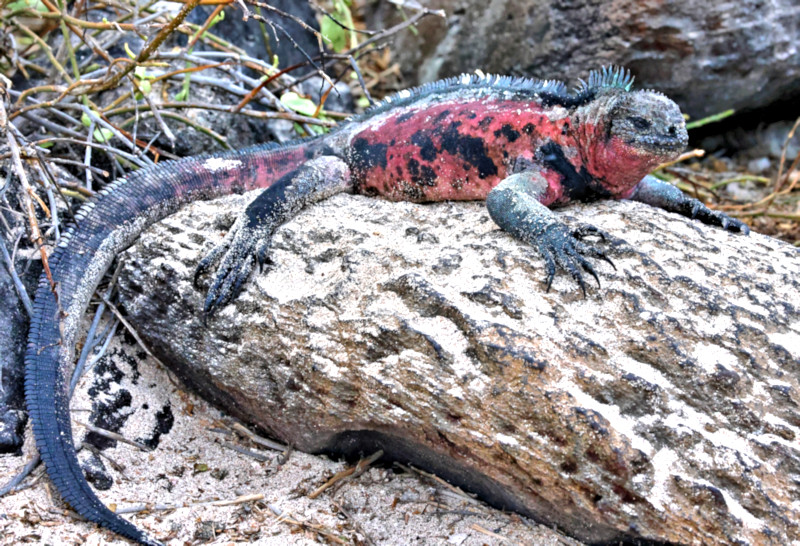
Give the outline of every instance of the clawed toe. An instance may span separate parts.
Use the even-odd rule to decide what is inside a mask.
[[[219,265],[208,288],[203,306],[204,318],[212,315],[237,297],[256,265],[262,270],[272,264],[269,258],[269,240],[249,236],[245,233],[236,233],[210,252],[197,266],[194,277],[194,287],[198,287],[200,277],[219,262]]]
[[[606,232],[592,225],[588,224],[583,224],[576,228],[572,232],[572,236],[576,239],[582,240],[584,237],[592,235],[599,237],[602,241],[606,241],[609,236]]]
[[[607,262],[616,269],[614,265],[603,250],[581,241],[580,237],[591,234],[600,236],[605,241],[605,233],[593,226],[582,226],[571,233],[563,224],[554,224],[544,231],[539,242],[539,249],[544,259],[547,273],[546,281],[547,285],[546,291],[549,291],[556,272],[556,264],[562,269],[569,273],[582,290],[585,298],[587,294],[583,271],[591,275],[601,288],[599,277],[593,266],[586,257],[595,257]]]

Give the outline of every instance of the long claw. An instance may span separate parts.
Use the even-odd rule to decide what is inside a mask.
[[[570,274],[575,282],[579,285],[585,298],[587,295],[586,283],[581,270],[585,271],[593,277],[600,288],[601,284],[596,270],[586,257],[598,258],[607,262],[616,270],[616,267],[603,250],[581,241],[581,237],[590,234],[600,235],[605,240],[603,232],[593,226],[582,226],[571,233],[564,224],[551,224],[540,236],[538,244],[539,250],[544,259],[547,273],[547,291],[549,291],[556,271],[556,265]]]
[[[193,280],[193,287],[197,289],[199,286],[199,278],[218,261],[222,253],[227,249],[227,245],[221,244],[213,249],[210,253],[199,262],[195,269]]]
[[[595,235],[599,237],[602,241],[606,241],[608,236],[606,232],[592,225],[588,224],[584,224],[575,229],[574,229],[572,233],[573,237],[580,240],[584,237],[588,235]]]
[[[595,279],[599,288],[601,288],[599,278],[590,262],[582,256],[576,252],[574,257],[577,259],[585,271],[592,275]]]

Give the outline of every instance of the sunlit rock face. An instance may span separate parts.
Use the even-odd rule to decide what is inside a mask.
[[[770,2],[730,2],[725,0],[654,2],[631,0],[553,2],[548,0],[507,0],[499,3],[482,0],[428,0],[425,7],[446,10],[447,20],[431,16],[420,22],[420,33],[402,33],[395,37],[391,61],[398,62],[410,82],[424,82],[479,69],[489,73],[514,74],[576,81],[601,64],[623,64],[637,74],[639,84],[668,93],[687,112],[696,118],[733,108],[739,111],[766,107],[775,102],[797,98],[800,81],[800,48],[796,24],[800,11],[797,0],[777,0]],[[372,27],[388,26],[401,22],[403,15],[391,2],[374,2],[367,5],[367,16]]]
[[[194,266],[222,237],[249,196],[235,196],[211,203],[196,203],[149,230],[127,254],[119,288],[128,319],[157,354],[186,381],[223,408],[301,450],[361,454],[383,448],[389,456],[427,468],[496,505],[530,515],[587,542],[642,538],[677,543],[787,543],[800,540],[800,409],[800,254],[791,246],[758,234],[733,234],[637,203],[617,202],[570,207],[558,213],[571,225],[588,222],[612,234],[606,245],[617,269],[600,261],[596,266],[603,287],[591,287],[586,299],[568,275],[558,275],[550,292],[545,292],[543,263],[536,251],[497,229],[480,203],[408,204],[341,194],[307,210],[278,230],[273,241],[271,271],[253,275],[240,298],[203,323],[201,312],[204,292],[191,287]]]

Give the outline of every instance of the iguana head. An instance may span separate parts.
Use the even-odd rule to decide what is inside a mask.
[[[660,164],[677,158],[687,145],[688,139],[684,118],[677,104],[661,93],[650,90],[631,90],[633,78],[627,70],[616,68],[608,68],[590,74],[590,79],[577,89],[578,93],[591,94],[592,98],[576,109],[574,114],[576,126],[583,127],[579,145],[589,171],[606,185],[613,195],[620,196]]]
[[[650,155],[656,157],[660,162],[672,159],[685,149],[688,142],[688,137],[684,119],[678,105],[661,93],[649,91],[634,91],[618,93],[614,100],[610,101],[608,119],[606,127],[607,139],[615,141],[615,146],[620,152],[638,155]]]

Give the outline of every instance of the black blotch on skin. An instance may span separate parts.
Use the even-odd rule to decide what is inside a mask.
[[[398,116],[397,121],[398,124],[406,121],[412,117],[413,117],[414,113],[415,112],[408,112]]]
[[[561,146],[550,140],[539,149],[539,154],[543,163],[562,175],[562,184],[569,199],[586,201],[611,197],[609,192],[603,187],[600,182],[590,175],[583,165],[579,172],[567,159]]]
[[[436,148],[430,136],[425,131],[416,131],[411,137],[411,143],[419,147],[420,149],[420,158],[426,161],[432,161],[436,158],[437,152]]]
[[[363,195],[369,197],[374,197],[378,196],[379,192],[378,188],[372,186],[364,187],[363,184],[359,184],[356,188],[355,192],[360,195]]]
[[[415,158],[408,161],[408,167],[412,182],[419,185],[432,186],[436,186],[436,173],[429,165],[421,165]]]
[[[427,185],[434,186],[436,183],[437,175],[435,170],[431,167],[427,165],[421,165],[420,171],[422,179]]]
[[[494,120],[493,116],[488,116],[484,118],[478,123],[479,128],[484,129],[488,129],[488,128]]]
[[[501,128],[495,131],[494,132],[495,137],[505,136],[508,141],[512,142],[516,141],[519,137],[520,133],[516,130],[509,124],[504,124]]]
[[[287,201],[286,191],[297,172],[296,170],[286,174],[256,197],[245,209],[245,216],[247,219],[246,229],[258,229],[258,227],[278,218],[285,209],[285,205]]]
[[[401,166],[399,164],[396,168],[397,175],[401,177],[403,176],[403,170]]]
[[[366,138],[358,138],[353,142],[350,156],[352,164],[355,170],[363,173],[374,167],[379,166],[385,169],[387,164],[387,159],[388,145],[385,143],[379,143],[371,144]]]
[[[434,118],[434,122],[439,122],[445,119],[450,115],[450,109],[446,109],[441,112]]]
[[[523,128],[522,131],[527,135],[528,135],[532,134],[535,130],[535,125],[531,123],[527,123]]]
[[[442,134],[441,146],[443,150],[453,155],[459,156],[469,164],[475,166],[478,171],[478,176],[482,179],[498,173],[497,167],[488,155],[488,150],[482,138],[461,134],[458,129],[462,122],[452,122]]]
[[[478,115],[474,112],[470,112],[466,115],[467,119],[475,119],[477,116]]]

